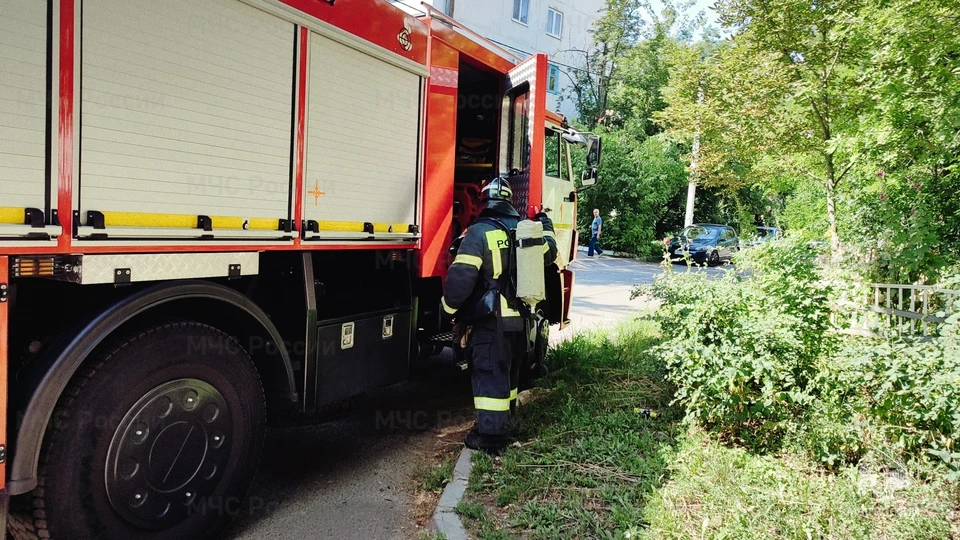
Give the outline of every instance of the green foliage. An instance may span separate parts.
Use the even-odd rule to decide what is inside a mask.
[[[660,358],[657,343],[677,337],[650,319],[639,319],[608,334],[580,335],[559,344],[549,355],[553,369],[536,400],[521,407],[515,435],[517,439],[497,461],[484,454],[474,454],[468,497],[457,509],[476,538],[723,538],[749,540],[782,538],[867,539],[938,539],[957,536],[955,507],[960,498],[956,485],[941,477],[924,480],[912,472],[890,471],[888,463],[838,463],[832,471],[810,461],[808,453],[786,446],[776,454],[760,454],[727,445],[700,428],[679,426],[684,413],[670,402],[675,389],[665,379],[668,370]],[[806,283],[811,270],[799,246],[756,254],[751,274],[758,281],[755,291],[779,295],[789,288],[771,274],[756,276],[771,266],[787,266],[780,276]],[[807,404],[809,422],[798,427],[794,436],[806,440],[808,435],[842,440],[850,430],[828,431],[826,413],[818,405],[835,396],[823,391],[820,397]],[[799,299],[786,298],[792,309],[814,313]],[[820,385],[828,367],[818,362],[814,385]],[[842,422],[857,406],[835,412]],[[794,348],[816,348],[813,343]],[[837,374],[848,368],[837,364]],[[758,422],[757,430],[771,428]],[[828,350],[820,345],[824,359]]]
[[[830,402],[846,404],[848,418],[870,418],[888,451],[901,459],[930,460],[947,466],[951,470],[950,477],[960,481],[960,359],[960,314],[955,314],[944,324],[938,337],[927,340],[912,340],[902,339],[873,342],[858,340],[849,342],[835,361],[826,365],[821,382]]]
[[[668,106],[656,115],[672,135],[691,141],[696,134],[702,143],[698,175],[702,183],[736,189],[745,185],[763,185],[786,203],[782,217],[787,227],[812,238],[830,238],[837,258],[844,253],[863,267],[863,278],[885,281],[934,282],[944,267],[960,259],[960,118],[959,35],[957,31],[958,0],[855,0],[826,4],[800,0],[772,3],[765,0],[721,0],[716,6],[732,38],[709,46],[675,46],[671,51],[669,82],[662,93]]]
[[[898,467],[905,463],[936,466],[947,478],[960,479],[960,314],[952,314],[933,337],[886,339],[849,338],[841,341],[829,323],[833,292],[823,281],[803,238],[789,238],[746,251],[738,260],[738,270],[713,280],[704,273],[676,273],[668,268],[649,290],[664,303],[654,316],[668,338],[657,349],[668,367],[668,379],[677,385],[676,400],[686,408],[686,419],[754,451],[769,451],[788,447],[800,449],[831,468],[871,460]]]
[[[662,1],[658,12],[649,0],[606,0],[605,6],[591,31],[594,42],[586,49],[581,51],[583,70],[578,70],[571,75],[572,91],[563,98],[573,100],[579,114],[579,120],[591,130],[602,124],[610,128],[632,123],[648,135],[654,135],[661,130],[652,122],[652,114],[665,106],[660,93],[669,76],[669,52],[678,43],[687,41],[697,29],[703,26],[704,17],[702,12],[693,16],[688,13],[691,3],[685,2]]]
[[[832,340],[828,338],[829,288],[822,285],[812,254],[800,240],[792,239],[767,244],[745,253],[738,261],[748,276],[729,271],[722,279],[711,279],[704,273],[675,273],[669,266],[650,289],[664,303],[655,316],[669,338],[657,348],[669,370],[668,378],[678,386],[676,400],[686,408],[688,418],[719,432],[723,436],[760,450],[776,448],[806,414],[814,398],[818,359],[831,348]]]
[[[607,249],[642,255],[659,255],[659,247],[654,244],[668,228],[675,227],[682,204],[681,200],[687,181],[687,175],[681,156],[681,149],[675,144],[659,136],[642,139],[625,130],[618,130],[607,134],[604,140],[604,156],[600,172],[603,181],[594,188],[582,192],[578,227],[582,231],[589,231],[593,208],[600,209],[604,222],[601,244]]]
[[[607,0],[602,14],[592,28],[593,44],[586,50],[582,51],[585,69],[576,71],[572,76],[572,99],[577,107],[580,121],[592,129],[607,116],[611,81],[618,75],[621,62],[640,39],[645,26],[642,16],[644,2],[640,0]]]
[[[945,267],[958,259],[957,251],[960,245],[954,238],[955,231],[951,231],[953,216],[945,220],[944,209],[956,203],[956,190],[960,188],[960,176],[953,182],[929,182],[923,183],[883,174],[863,186],[862,190],[851,193],[848,198],[852,211],[841,227],[849,240],[846,251],[852,260],[850,266],[858,267],[864,279],[877,282],[912,283],[932,283],[937,281]]]
[[[798,181],[785,195],[785,201],[784,208],[780,216],[780,221],[784,228],[811,239],[825,239],[828,227],[826,216],[826,200],[823,196],[823,188],[813,181]]]

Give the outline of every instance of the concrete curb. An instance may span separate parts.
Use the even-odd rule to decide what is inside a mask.
[[[443,536],[448,540],[467,540],[466,532],[460,519],[455,509],[465,494],[472,466],[472,450],[464,448],[455,464],[452,481],[447,484],[442,493],[432,518],[430,528]]]

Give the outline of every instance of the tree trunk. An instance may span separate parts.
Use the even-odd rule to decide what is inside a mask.
[[[684,225],[686,228],[694,224],[694,212],[696,191],[697,183],[691,180],[688,184],[688,189]]]
[[[693,225],[696,190],[698,179],[698,172],[699,166],[701,145],[700,138],[700,121],[698,116],[693,142],[687,200],[685,216],[685,227]],[[698,106],[703,104],[704,96],[703,80],[701,79],[698,88]]]
[[[826,184],[827,206],[828,234],[830,241],[832,256],[836,258],[839,255],[841,247],[840,240],[837,231],[836,204],[836,174],[834,166],[833,157],[831,153],[825,154],[826,168]]]

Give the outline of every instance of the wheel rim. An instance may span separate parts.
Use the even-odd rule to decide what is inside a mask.
[[[711,262],[715,263],[715,264],[720,262],[720,257],[718,252],[714,251],[711,255]]]
[[[220,480],[229,459],[233,425],[229,408],[221,393],[209,383],[195,379],[181,379],[162,384],[147,392],[126,414],[120,422],[110,443],[106,460],[105,481],[107,494],[112,506],[125,520],[138,527],[157,529],[175,525],[197,510],[194,506],[216,501],[205,501]]]

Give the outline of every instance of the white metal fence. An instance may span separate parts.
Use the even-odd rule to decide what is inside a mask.
[[[960,307],[960,291],[940,288],[936,286],[893,284],[873,284],[849,291],[834,307],[831,320],[835,328],[842,333],[873,337],[900,336],[928,336],[935,335],[939,326]]]

